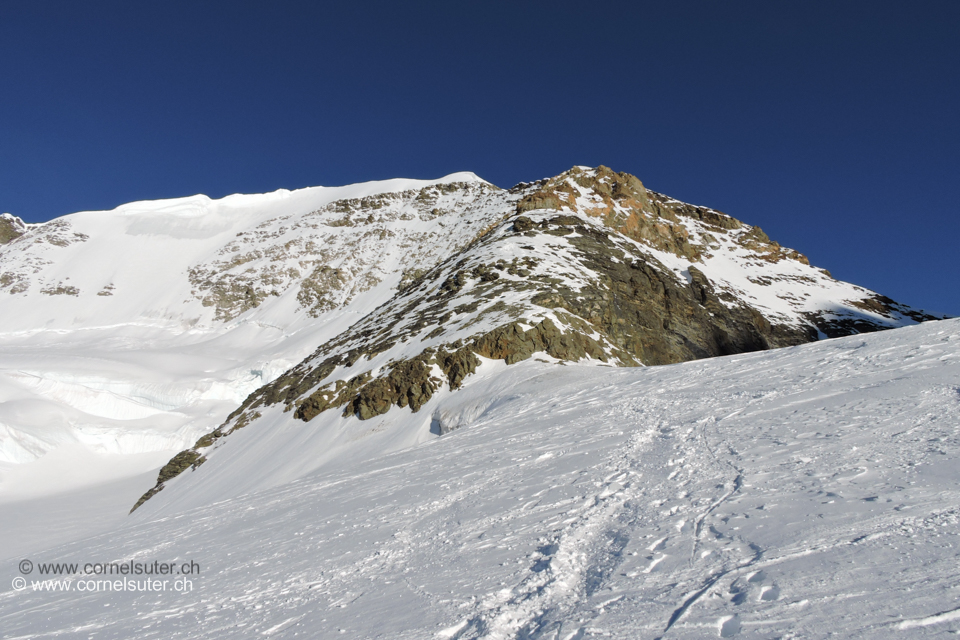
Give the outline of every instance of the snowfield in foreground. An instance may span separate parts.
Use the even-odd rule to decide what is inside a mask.
[[[486,369],[462,392],[435,396],[417,415],[395,409],[377,420],[343,419],[357,441],[397,430],[417,446],[378,455],[370,448],[330,462],[296,480],[185,510],[176,508],[212,470],[197,469],[191,482],[171,485],[158,505],[145,507],[109,533],[26,555],[34,562],[197,562],[192,591],[142,592],[90,592],[89,576],[71,576],[70,591],[38,591],[30,584],[43,578],[35,568],[21,592],[11,589],[21,557],[2,562],[5,590],[0,597],[0,624],[5,638],[550,638],[690,638],[945,637],[960,631],[960,465],[960,321],[949,320],[766,352],[639,369],[563,366],[533,361]],[[259,467],[250,455],[218,462],[215,473],[240,480]],[[460,428],[442,437],[429,437],[430,416],[459,416]],[[318,424],[295,425],[304,448],[326,436]],[[272,434],[253,425],[242,443],[249,453]],[[283,465],[265,454],[259,466]]]

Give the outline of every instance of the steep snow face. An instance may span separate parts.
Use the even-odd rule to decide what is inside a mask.
[[[560,367],[531,359],[511,366],[487,361],[459,393],[439,393],[417,414],[393,411],[368,421],[321,415],[308,424],[283,421],[279,412],[245,428],[211,454],[209,462],[179,479],[115,531],[45,550],[36,547],[0,565],[8,580],[19,576],[17,562],[197,562],[190,592],[178,592],[171,578],[166,591],[79,591],[82,575],[69,576],[70,591],[41,591],[30,584],[45,578],[35,569],[23,590],[0,595],[0,618],[9,637],[91,634],[107,638],[168,638],[303,637],[504,639],[508,638],[941,637],[960,630],[956,599],[960,454],[960,320],[946,321],[764,352],[646,368]],[[268,490],[228,493],[223,488],[311,462],[319,454],[332,463]],[[428,415],[462,427],[412,448],[390,448],[428,429]]]

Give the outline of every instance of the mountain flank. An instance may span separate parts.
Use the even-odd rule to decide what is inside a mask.
[[[323,252],[295,293],[303,312],[319,319],[325,313],[348,307],[355,296],[387,281],[394,284],[381,303],[285,373],[252,393],[220,426],[171,460],[161,471],[157,485],[139,500],[134,510],[184,470],[202,465],[230,433],[259,421],[267,411],[280,410],[292,420],[308,423],[328,410],[364,421],[398,407],[418,411],[441,389],[457,390],[485,359],[515,363],[534,356],[554,362],[590,362],[603,366],[659,365],[801,344],[819,339],[892,328],[936,318],[868,290],[833,279],[828,271],[811,266],[806,257],[769,239],[762,230],[713,209],[684,203],[648,189],[634,176],[602,167],[576,167],[556,177],[502,190],[481,181],[456,182],[368,198],[335,201],[312,215],[321,231],[309,240],[270,243],[287,231],[261,232],[257,253],[227,252],[235,261],[247,256],[288,257],[291,248],[302,256]],[[235,318],[294,288],[301,273],[271,261],[255,273],[230,274],[229,261],[215,269],[192,269],[189,277],[205,304],[216,308],[219,322]],[[359,274],[349,250],[360,251],[366,242],[377,242],[383,252],[400,242],[404,259],[398,268],[372,282],[370,271]],[[337,230],[340,250],[331,253],[323,244],[323,227]],[[417,234],[397,235],[393,222],[413,219]],[[441,421],[436,432],[449,430]]]

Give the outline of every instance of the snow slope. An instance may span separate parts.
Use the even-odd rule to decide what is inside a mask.
[[[945,321],[769,351],[643,369],[546,364],[533,358],[511,366],[487,362],[460,392],[436,394],[418,415],[397,410],[367,421],[251,424],[215,452],[213,460],[171,482],[169,488],[111,532],[45,550],[40,545],[1,566],[7,581],[19,576],[17,561],[28,556],[33,562],[196,561],[201,568],[189,592],[80,592],[81,576],[72,576],[70,591],[6,590],[0,595],[0,621],[5,637],[186,638],[697,638],[944,637],[960,631],[958,547],[960,515],[960,320]],[[248,474],[287,464],[275,454],[280,439],[317,452],[316,443],[331,447],[328,461],[274,487],[190,505],[190,496],[217,478],[243,485]],[[460,426],[445,436],[430,438],[428,417]]]

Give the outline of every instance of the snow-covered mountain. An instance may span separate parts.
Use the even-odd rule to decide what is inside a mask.
[[[391,296],[405,271],[416,271],[467,241],[491,186],[470,174],[456,174],[437,181],[396,180],[337,188],[322,188],[211,200],[202,196],[166,201],[133,203],[108,212],[78,213],[35,226],[6,215],[0,261],[0,464],[27,462],[65,445],[78,444],[95,451],[131,454],[149,451],[179,451],[213,428],[252,391],[278,375]],[[338,227],[336,208],[355,202],[378,208],[378,202],[401,198],[421,192],[422,219],[406,211],[377,230]],[[431,209],[455,209],[458,224],[442,237],[435,232],[444,228],[430,223]],[[327,288],[331,264],[339,275],[350,274],[350,286]]]
[[[78,213],[35,226],[5,214],[0,239],[0,354],[0,464],[16,475],[16,466],[68,446],[104,454],[168,454],[188,448],[161,475],[162,479],[201,462],[223,434],[260,419],[280,424],[311,419],[328,409],[367,420],[397,405],[418,409],[441,389],[457,389],[485,358],[513,363],[539,353],[541,359],[615,365],[659,364],[801,343],[820,338],[906,325],[929,317],[865,289],[835,280],[797,253],[769,240],[760,230],[712,209],[685,204],[647,189],[635,177],[602,168],[577,167],[557,177],[502,190],[467,172],[432,181],[399,180],[211,200],[203,196],[125,205],[113,211]],[[438,434],[457,426],[442,416],[430,421]],[[397,443],[423,438],[406,433]]]
[[[577,167],[556,177],[503,190],[467,172],[432,181],[399,180],[267,194],[145,202],[28,225],[8,213],[0,217],[0,514],[0,560],[17,576],[12,560],[99,562],[196,560],[204,569],[192,593],[78,593],[78,574],[57,594],[32,586],[0,594],[0,623],[6,636],[187,637],[528,638],[879,635],[949,631],[960,617],[953,602],[956,471],[960,324],[932,316],[833,277],[752,226],[709,208],[680,203],[606,167]]]

